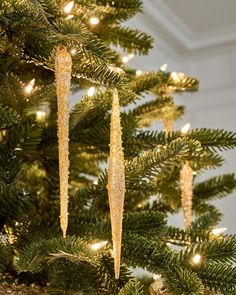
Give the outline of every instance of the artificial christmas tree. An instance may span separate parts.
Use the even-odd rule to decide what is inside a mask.
[[[233,263],[236,258],[236,242],[234,236],[223,236],[214,230],[221,217],[220,212],[210,203],[211,199],[224,197],[235,189],[236,183],[234,175],[224,175],[197,183],[197,175],[204,170],[222,165],[223,160],[216,150],[229,149],[236,147],[236,134],[222,130],[204,129],[190,130],[185,133],[172,130],[172,122],[183,114],[184,108],[174,104],[172,94],[198,90],[198,81],[181,73],[171,73],[161,69],[155,72],[136,75],[136,70],[125,67],[116,48],[121,48],[126,54],[147,54],[152,46],[152,38],[144,33],[123,26],[120,24],[142,10],[141,0],[85,0],[79,1],[39,0],[1,0],[0,5],[0,172],[0,258],[1,284],[34,284],[50,294],[145,294],[142,283],[132,278],[130,267],[138,266],[161,276],[161,283],[155,283],[149,289],[160,294],[236,294],[236,270]],[[62,237],[59,223],[60,205],[58,145],[57,134],[57,102],[54,65],[58,46],[72,55],[71,92],[78,96],[77,91],[93,86],[92,91],[80,98],[70,112],[69,141],[70,168],[69,173],[69,210],[67,235]],[[121,112],[122,141],[124,156],[125,191],[121,254],[122,261],[119,279],[115,278],[110,217],[107,186],[109,173],[100,165],[108,162],[109,151],[111,111],[114,89],[117,89],[121,107],[133,106]],[[185,229],[168,226],[166,215],[182,211],[180,171],[187,162],[193,171],[193,186],[190,193],[191,210],[196,218],[190,223],[189,219]],[[165,132],[148,131],[147,127],[156,119],[165,123]],[[152,99],[136,106],[132,104],[141,98],[144,93],[148,93]]]

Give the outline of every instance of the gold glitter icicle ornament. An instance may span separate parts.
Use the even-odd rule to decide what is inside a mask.
[[[182,167],[180,173],[180,178],[181,196],[181,200],[183,209],[184,221],[184,228],[186,229],[191,223],[192,209],[192,205],[193,177],[192,169],[190,166],[188,161],[186,161]]]
[[[124,208],[125,183],[125,178],[124,157],[122,145],[122,130],[120,122],[120,109],[118,93],[117,89],[113,89],[113,97],[111,118],[110,135],[110,156],[109,160],[108,181],[108,191],[110,211],[112,232],[113,248],[114,252],[114,256],[115,278],[118,279],[120,274],[121,246],[122,232],[123,206]]]
[[[58,138],[59,160],[59,166],[60,188],[60,225],[63,233],[63,237],[65,238],[68,224],[68,185],[69,163],[69,111],[70,89],[70,84],[72,68],[72,61],[71,56],[68,52],[62,45],[57,48],[55,59],[55,65],[56,87],[57,98],[58,112]]]

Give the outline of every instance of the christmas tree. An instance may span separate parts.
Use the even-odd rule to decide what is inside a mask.
[[[1,284],[19,286],[35,284],[41,294],[134,294],[170,294],[174,295],[221,294],[235,294],[236,290],[236,241],[234,236],[222,235],[223,229],[216,227],[222,215],[210,201],[230,194],[236,187],[235,175],[221,175],[198,183],[197,176],[205,170],[220,167],[224,161],[218,151],[236,148],[236,133],[215,129],[184,129],[173,131],[172,122],[183,115],[185,107],[175,105],[172,95],[188,91],[192,92],[198,90],[198,81],[181,73],[169,72],[164,68],[152,72],[144,73],[128,67],[122,61],[122,54],[127,54],[126,60],[135,55],[148,54],[154,40],[144,32],[121,25],[143,9],[142,0],[78,0],[72,1],[50,0],[0,0],[0,7],[0,231],[0,275]],[[117,251],[113,252],[115,239],[112,235],[117,229],[113,222],[111,230],[110,209],[114,216],[117,208],[110,199],[125,185],[125,190],[121,253],[121,266],[116,265],[116,274],[114,268],[114,258],[117,264]],[[148,280],[148,290],[144,291],[144,282],[134,278],[131,270],[136,267],[140,267],[156,275],[154,280]],[[61,98],[69,99],[69,88],[78,102],[70,109],[69,130],[66,126],[68,106],[63,109],[58,105]],[[167,214],[174,214],[180,211],[184,212],[184,229],[167,225]],[[164,122],[164,131],[151,131],[147,128],[155,121]],[[70,138],[68,150],[64,136],[68,133]],[[69,181],[67,184],[67,170],[61,171],[69,165]],[[69,190],[68,217],[67,212],[67,186]],[[63,187],[66,198],[60,202]],[[118,194],[118,202],[123,212],[122,201]],[[58,137],[61,150],[58,157]],[[122,148],[120,137],[122,131]]]

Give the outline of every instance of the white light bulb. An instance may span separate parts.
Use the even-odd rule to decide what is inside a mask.
[[[109,241],[100,241],[102,242],[95,243],[90,246],[92,250],[96,251],[106,246],[108,242]]]
[[[87,92],[87,94],[90,98],[91,97],[95,94],[95,86],[94,88],[93,86],[89,88]]]
[[[129,57],[128,56],[124,56],[122,59],[123,64],[124,63],[127,63],[129,61]]]
[[[171,74],[171,78],[175,81],[182,79],[184,77],[184,73],[178,72],[179,73],[175,72],[172,72]]]
[[[196,254],[193,258],[192,260],[194,264],[199,264],[201,260],[201,256],[198,254]]]
[[[142,71],[140,70],[136,70],[136,76],[138,76],[142,75]]]
[[[160,280],[161,279],[161,275],[159,274],[154,274],[153,277],[154,280]]]
[[[212,234],[215,235],[220,235],[224,233],[227,229],[228,228],[223,227],[221,228],[216,228],[212,230]]]
[[[182,128],[181,131],[182,134],[185,134],[189,131],[190,127],[190,123],[185,124]]]
[[[38,122],[42,122],[45,121],[46,116],[46,112],[44,111],[37,111],[36,115],[36,119]]]
[[[64,8],[64,12],[66,13],[70,13],[74,5],[74,1],[70,1]]]
[[[134,54],[129,54],[128,57],[130,59],[132,59],[134,56]]]
[[[114,72],[118,73],[123,72],[123,69],[119,68],[120,67],[109,66],[108,68]]]
[[[32,91],[35,83],[35,79],[32,79],[25,88],[25,92],[28,94],[30,94]]]
[[[71,49],[70,52],[73,56],[74,55],[76,54],[76,49]]]
[[[90,20],[90,24],[95,25],[97,25],[99,23],[99,19],[96,17],[91,17]]]
[[[66,19],[69,20],[75,17],[73,16],[75,15],[71,14],[67,16]]]
[[[167,64],[164,64],[160,67],[161,71],[166,71],[166,70],[168,66]]]

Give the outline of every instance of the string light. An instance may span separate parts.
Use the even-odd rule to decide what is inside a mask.
[[[182,134],[187,134],[188,130],[189,132],[190,127],[190,123],[185,124],[182,128],[181,131]]]
[[[74,5],[74,1],[70,1],[64,8],[64,11],[66,14],[70,13]]]
[[[201,260],[201,256],[198,254],[196,254],[193,258],[192,260],[194,264],[199,264]]]
[[[44,111],[37,111],[36,116],[36,120],[39,122],[44,122],[46,118],[46,112]]]
[[[76,54],[76,49],[71,49],[70,52],[73,56],[74,55]]]
[[[113,71],[117,73],[119,73],[123,72],[123,69],[119,68],[120,67],[109,66],[108,68]]]
[[[91,97],[95,94],[95,87],[93,86],[89,88],[87,92],[87,94],[90,98]]]
[[[96,251],[101,249],[105,247],[107,245],[108,241],[100,241],[102,242],[95,243],[90,246],[92,250]]]
[[[156,280],[160,280],[161,279],[161,275],[159,274],[153,274],[153,279]]]
[[[166,71],[166,70],[168,66],[168,64],[164,64],[160,67],[161,71]]]
[[[67,16],[66,19],[69,20],[75,17],[73,16],[75,15],[71,14]]]
[[[142,75],[142,71],[140,70],[136,70],[136,76],[138,76]]]
[[[25,92],[28,94],[30,94],[32,91],[35,83],[35,79],[32,79],[25,88]]]
[[[175,81],[178,82],[176,81],[180,80],[185,76],[184,73],[178,72],[172,72],[171,74],[171,78]]]
[[[217,236],[222,234],[228,229],[224,227],[221,228],[216,228],[212,230],[212,234]]]
[[[122,57],[122,62],[125,63],[126,63],[134,57],[134,54],[130,53],[132,54],[130,54],[126,56]]]
[[[127,63],[129,61],[129,57],[128,56],[124,56],[123,58],[122,56],[122,61],[123,63]]]
[[[90,21],[90,24],[95,25],[97,25],[99,23],[99,19],[96,17],[91,17],[89,21]]]

